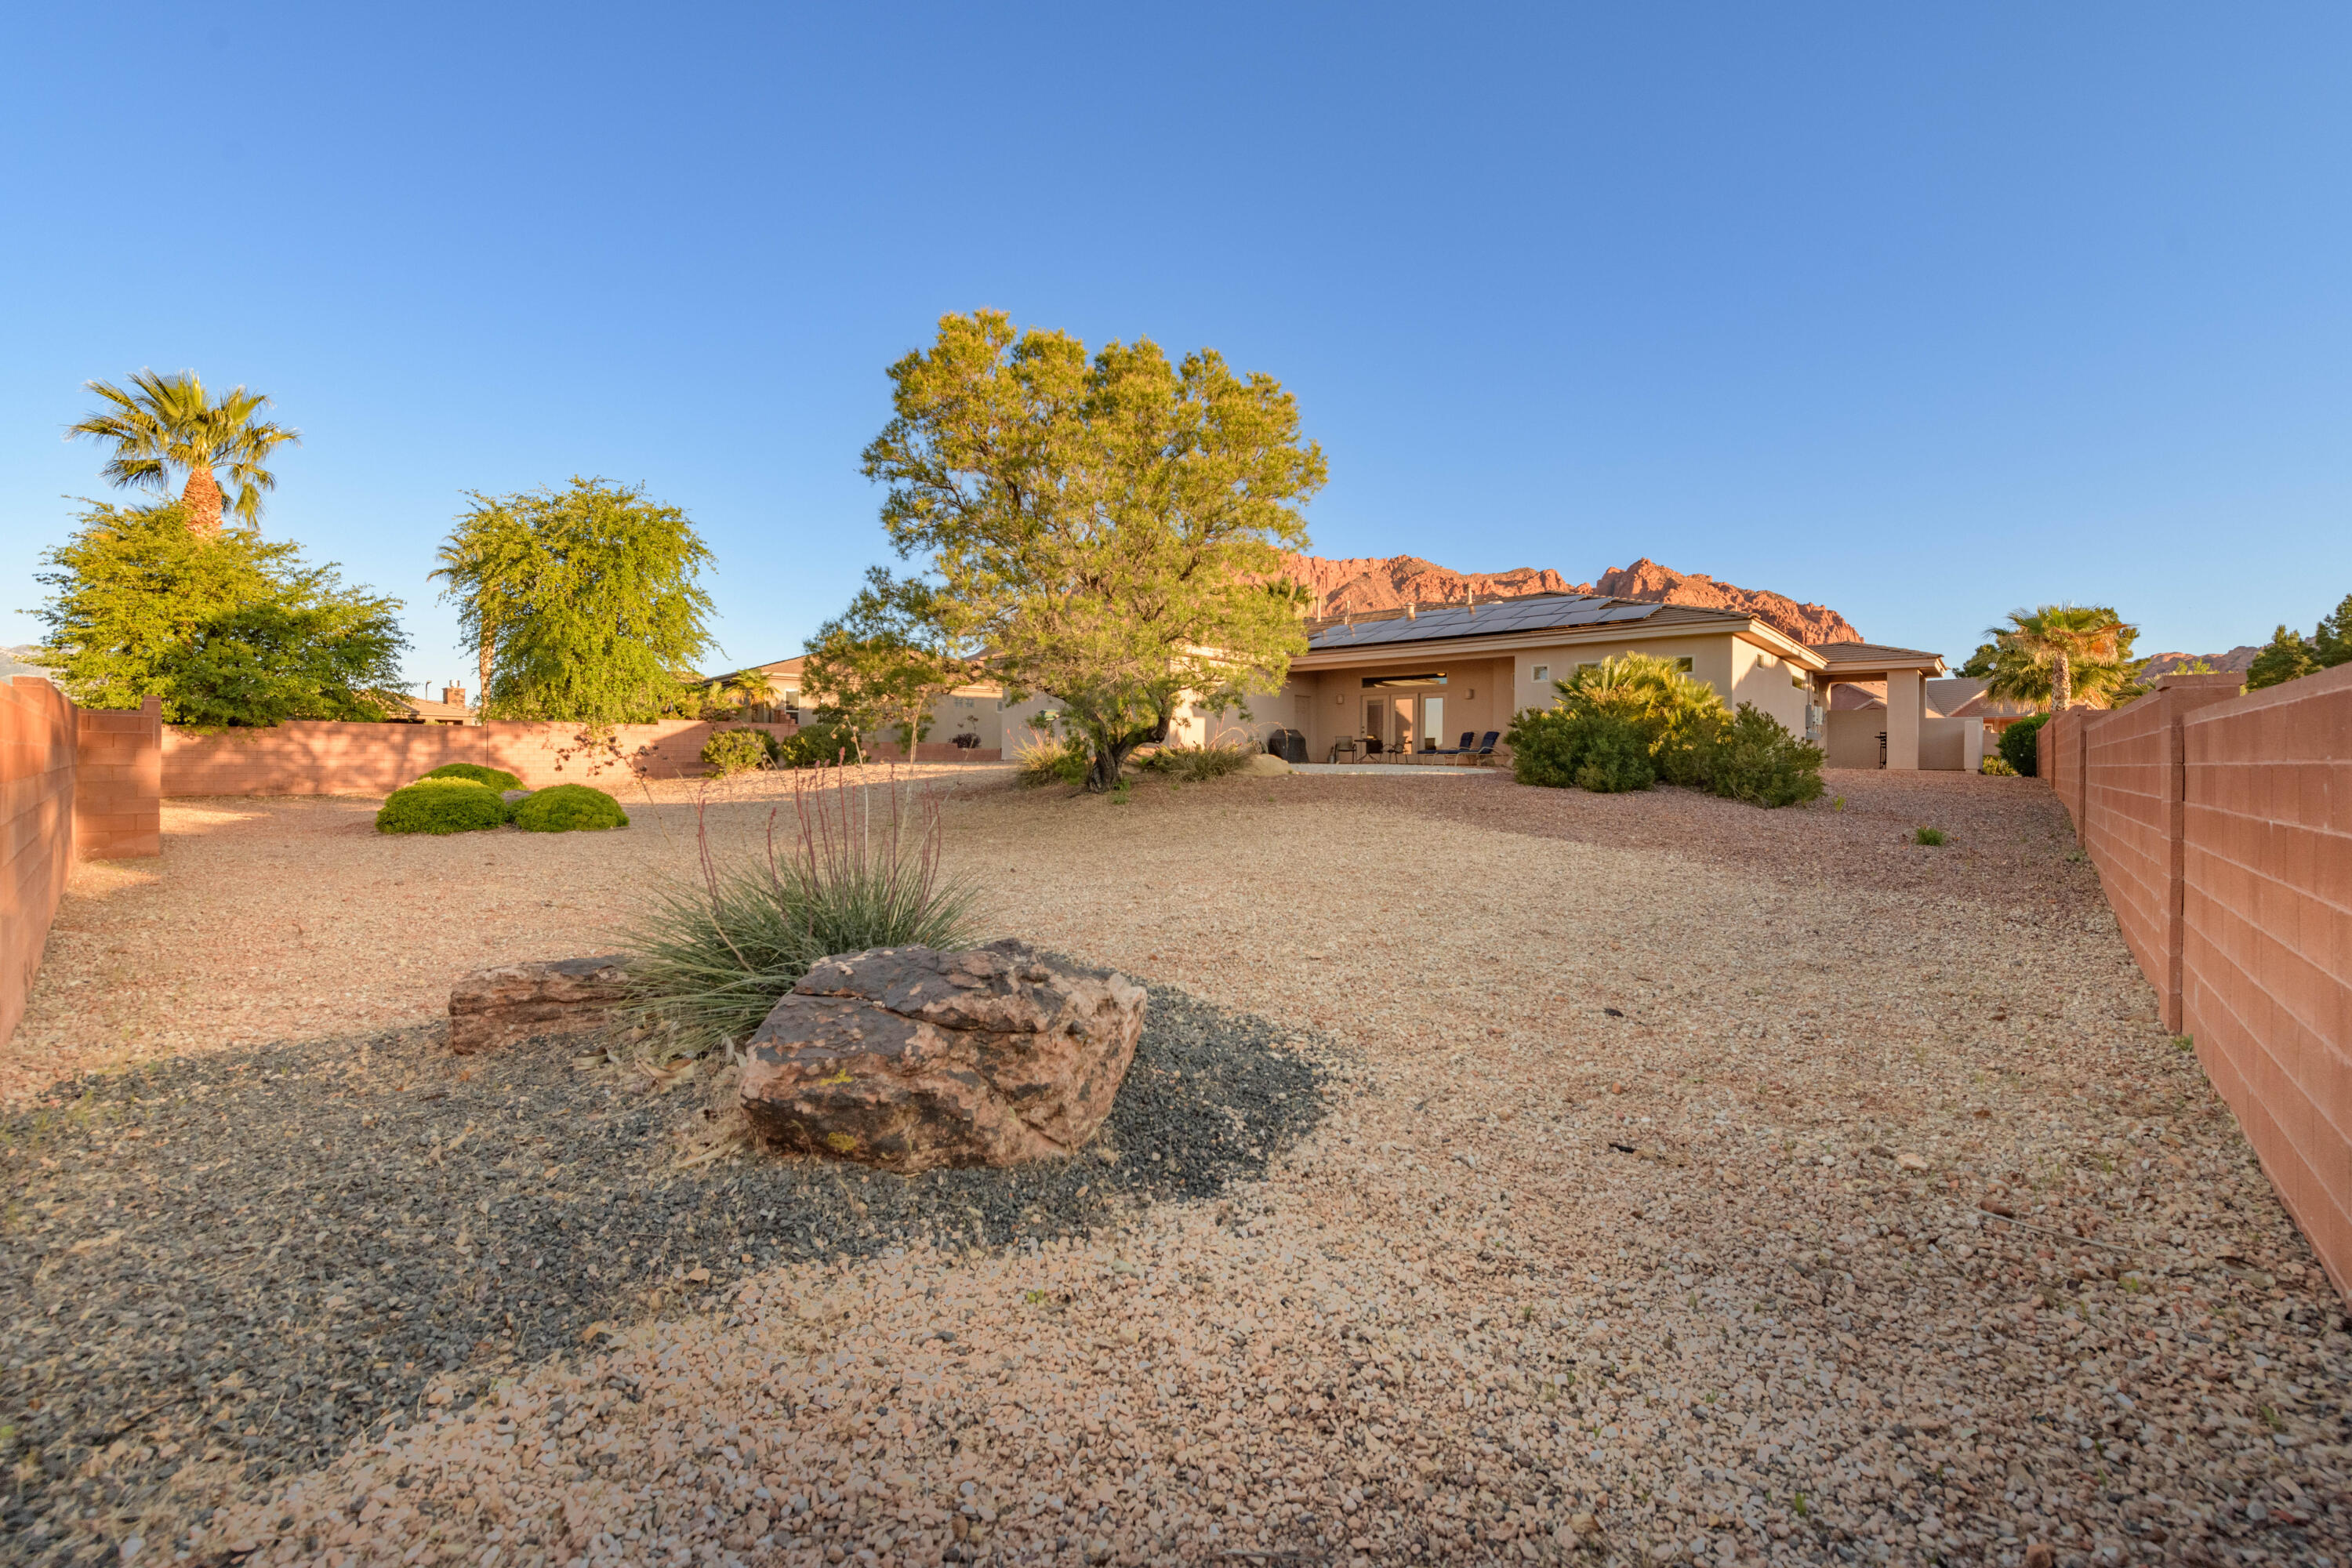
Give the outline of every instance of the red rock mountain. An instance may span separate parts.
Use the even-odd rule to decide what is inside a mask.
[[[1640,601],[1733,610],[1752,615],[1804,643],[1865,640],[1843,616],[1819,604],[1798,602],[1771,591],[1744,588],[1701,574],[1683,574],[1643,557],[1627,567],[1609,569],[1594,583],[1576,584],[1549,569],[1523,568],[1498,574],[1460,574],[1414,556],[1335,560],[1296,555],[1286,558],[1286,573],[1318,595],[1320,614],[1333,616],[1399,608],[1409,603],[1425,605],[1508,597],[1548,592],[1591,593]]]

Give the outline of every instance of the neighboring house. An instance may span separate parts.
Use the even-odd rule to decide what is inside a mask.
[[[2042,704],[2014,700],[1993,699],[1985,694],[1988,682],[1981,678],[1958,677],[1927,682],[1927,700],[1930,710],[1948,718],[1978,720],[1996,736],[2013,722],[2042,712]]]
[[[390,708],[389,721],[396,722],[451,725],[464,725],[477,721],[477,713],[467,705],[465,689],[461,686],[444,687],[440,701],[414,697],[401,692],[386,691],[380,694]]]

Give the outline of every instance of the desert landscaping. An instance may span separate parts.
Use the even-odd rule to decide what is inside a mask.
[[[79,864],[5,1067],[9,1310],[0,1333],[10,1534],[24,1560],[311,1563],[2341,1562],[2351,1548],[2341,1419],[2352,1367],[2340,1305],[2197,1063],[2168,1033],[2050,787],[2036,779],[1832,771],[1822,801],[1771,813],[1680,788],[1614,795],[1463,778],[1240,777],[1104,796],[1011,789],[1003,768],[940,768],[919,781],[940,795],[946,868],[978,887],[986,927],[1145,986],[1145,1031],[1109,1120],[1075,1159],[900,1176],[761,1149],[740,1123],[727,1062],[666,1061],[619,1038],[575,1035],[453,1056],[443,1018],[453,983],[487,964],[604,952],[653,886],[695,872],[698,815],[720,855],[756,846],[788,781],[632,798],[627,832],[381,837],[371,800],[169,800],[162,859]]]

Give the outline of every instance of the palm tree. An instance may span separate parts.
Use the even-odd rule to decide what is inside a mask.
[[[737,672],[728,679],[727,686],[743,710],[748,711],[752,708],[772,706],[778,692],[772,678],[764,670],[755,667]]]
[[[84,437],[113,443],[114,454],[100,472],[117,486],[143,485],[168,495],[174,472],[186,476],[181,495],[189,529],[199,535],[215,535],[221,526],[224,497],[215,469],[224,471],[237,489],[230,509],[247,524],[257,520],[264,492],[275,487],[275,478],[264,465],[277,446],[300,442],[298,431],[254,417],[270,400],[239,386],[214,401],[192,370],[166,376],[143,369],[131,378],[131,391],[96,380],[85,384],[111,406],[68,427],[68,437]]]
[[[2073,705],[2078,698],[2089,705],[2103,705],[2130,680],[2137,668],[2130,653],[2138,629],[2122,621],[2115,610],[2106,607],[2045,605],[2032,611],[2011,611],[2008,625],[1987,629],[1995,650],[1987,687],[1988,696],[2028,701],[2046,701],[2053,713]]]

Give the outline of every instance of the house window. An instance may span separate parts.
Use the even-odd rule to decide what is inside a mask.
[[[1545,682],[1550,679],[1549,665],[1536,665],[1532,670],[1532,679],[1538,683]]]
[[[1677,658],[1675,662],[1676,668],[1680,672],[1691,672],[1694,668],[1694,660],[1692,657],[1685,656]]]
[[[1807,681],[1801,674],[1792,672],[1790,676],[1790,685],[1797,689],[1804,689],[1807,686]]]

